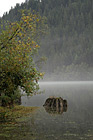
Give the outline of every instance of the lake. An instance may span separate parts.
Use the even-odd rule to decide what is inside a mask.
[[[30,97],[22,96],[22,104],[20,105],[27,106],[34,106],[38,107],[34,112],[25,117],[21,118],[21,121],[19,118],[19,123],[11,126],[11,124],[9,125],[6,124],[0,127],[1,129],[0,137],[1,139],[0,140],[47,140],[93,140],[93,82],[89,82],[85,81],[87,82],[40,82],[40,94],[37,94]],[[60,97],[67,102],[67,106],[65,108],[56,110],[52,110],[48,108],[48,109],[44,107],[43,106],[47,98],[51,97],[49,96],[56,97]]]
[[[31,115],[31,116],[26,123],[26,128],[24,125],[24,131],[27,132],[28,136],[23,139],[25,140],[93,140],[93,82],[40,82],[40,91],[44,91],[40,93],[42,94],[33,95],[32,97],[27,97],[23,96],[22,99],[22,105],[27,106],[37,106],[39,107],[35,113]],[[54,113],[51,111],[46,110],[43,106],[43,105],[48,97],[49,98],[51,96],[61,97],[67,101],[67,110],[61,113]],[[31,138],[31,134],[33,135],[32,139]]]

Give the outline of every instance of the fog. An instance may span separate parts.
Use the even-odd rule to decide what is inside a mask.
[[[89,86],[93,85],[93,81],[40,81],[39,84],[40,86],[45,85],[54,85],[52,86],[59,85],[91,85]]]
[[[89,36],[85,34],[83,40],[82,39],[82,34],[79,36],[75,35],[71,36],[64,36],[60,37],[59,35],[51,34],[46,36],[45,38],[41,39],[41,47],[39,51],[40,56],[44,56],[46,57],[46,61],[42,66],[42,71],[45,72],[44,81],[48,80],[49,81],[92,81],[93,79],[93,65],[92,61],[93,59],[90,51],[88,51],[88,46],[90,43],[90,48],[92,48],[91,39],[89,41],[88,37]],[[86,43],[86,44],[84,43],[85,41]]]

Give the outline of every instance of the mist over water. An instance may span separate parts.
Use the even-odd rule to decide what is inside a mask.
[[[40,94],[37,94],[30,97],[24,96],[22,98],[22,105],[29,106],[43,106],[44,102],[47,98],[51,96],[55,96],[60,97],[60,96],[64,98],[69,98],[69,97],[73,98],[73,95],[77,96],[81,98],[80,96],[86,95],[88,98],[91,93],[92,96],[93,88],[93,81],[65,81],[67,82],[59,81],[45,81],[43,82],[39,82],[40,90],[41,91]],[[83,98],[85,98],[84,96]]]
[[[82,85],[80,84],[87,85],[93,84],[93,81],[42,81],[38,83],[41,85],[39,86],[44,85],[48,85],[46,84],[51,85],[60,85],[58,84],[65,85],[70,85],[68,84],[72,85],[75,84],[78,85],[78,84]]]
[[[40,82],[40,90],[45,92],[40,94],[34,95],[31,97],[22,97],[22,105],[29,106],[38,106],[39,108],[35,114],[33,115],[35,122],[33,123],[37,126],[35,128],[37,133],[37,137],[41,139],[39,140],[62,140],[60,139],[68,140],[66,139],[73,140],[92,140],[93,138],[93,81],[83,81],[60,82],[55,81],[51,82]],[[60,113],[52,113],[52,111],[50,109],[49,111],[44,108],[43,106],[47,98],[51,97],[49,96],[56,97],[60,97],[66,100],[67,102],[67,107],[66,112]],[[39,136],[42,135],[41,137]]]

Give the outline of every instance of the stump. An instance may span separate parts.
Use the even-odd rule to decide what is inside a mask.
[[[44,105],[43,105],[45,109],[48,113],[55,113],[62,114],[62,113],[67,111],[67,100],[63,100],[60,96],[59,98],[53,97],[51,97],[46,100]]]

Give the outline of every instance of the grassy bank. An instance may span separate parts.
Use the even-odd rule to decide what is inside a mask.
[[[33,115],[36,111],[39,108],[37,107],[30,107],[18,106],[14,106],[14,107],[10,109],[11,108],[5,107],[0,107],[0,140],[17,140],[15,139],[21,140],[26,139],[27,136],[31,138],[31,140],[35,139],[33,138],[36,137],[36,133],[31,131],[30,133],[29,130],[26,124],[26,123],[29,119],[32,116],[30,115],[34,116]],[[30,129],[32,129],[33,131],[33,129],[32,125]]]
[[[14,107],[10,109],[11,108],[5,107],[0,107],[0,123],[16,123],[19,117],[20,118],[26,116],[29,114],[34,112],[38,107],[30,107],[18,106],[14,106]]]

